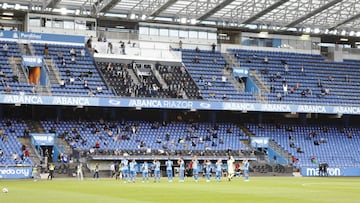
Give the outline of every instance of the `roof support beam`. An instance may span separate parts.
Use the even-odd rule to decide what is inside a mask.
[[[218,11],[222,9],[226,6],[230,4],[236,0],[226,0],[221,3],[217,5],[211,9],[209,10],[197,19],[201,21],[204,20],[205,20],[212,15]]]
[[[290,0],[281,0],[279,1],[278,1],[265,9],[251,17],[243,22],[241,23],[248,24],[249,24],[253,22],[261,17],[266,14],[278,7],[285,3],[289,1]]]
[[[291,22],[287,25],[284,27],[293,27],[298,24],[311,17],[312,17],[317,14],[329,8],[342,1],[343,0],[334,0],[320,7],[305,15],[297,19],[292,22]]]
[[[359,18],[360,18],[360,13],[359,13],[355,15],[354,15],[349,18],[344,20],[345,21],[340,22],[334,26],[328,29],[331,29],[329,30],[334,29],[342,25],[346,24],[355,20]]]
[[[55,8],[56,6],[61,0],[51,0],[45,4],[44,9],[47,8]]]
[[[150,16],[156,17],[157,16],[163,11],[165,10],[170,6],[177,2],[177,0],[170,0],[168,1],[160,7],[154,11],[152,12]]]
[[[98,2],[102,2],[103,3],[97,6],[98,7],[97,9],[97,13],[104,12],[106,12],[115,6],[116,6],[117,3],[121,1],[119,0],[103,0],[105,1],[98,0]]]

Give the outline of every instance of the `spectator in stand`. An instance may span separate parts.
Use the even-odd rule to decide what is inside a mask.
[[[319,79],[318,78],[317,85],[317,86],[321,88],[322,86],[323,88],[321,80]]]
[[[17,82],[18,84],[19,80],[19,77],[17,75],[13,75],[12,77],[12,81],[15,82]]]
[[[313,156],[312,155],[311,162],[311,163],[316,164],[317,163],[317,159]]]
[[[212,46],[212,52],[215,53],[216,49],[216,44],[214,43],[210,46]]]
[[[195,56],[193,60],[194,63],[199,63],[199,57],[197,56]]]
[[[264,64],[268,64],[269,63],[268,56],[265,56],[263,62]]]
[[[289,73],[289,67],[287,63],[285,64],[284,65],[284,69],[285,75],[288,75]]]
[[[83,86],[85,89],[89,89],[88,83],[87,80],[84,80]]]
[[[251,63],[251,61],[250,56],[247,56],[246,61],[247,63]]]
[[[49,55],[49,49],[48,44],[45,43],[44,48],[44,55],[47,56]]]
[[[288,92],[288,86],[286,82],[284,83],[283,84],[283,90],[284,96],[286,96]]]
[[[3,46],[4,55],[7,56],[8,54],[8,48],[9,48],[7,43],[6,42]]]
[[[75,55],[71,55],[71,63],[76,63],[76,59]]]
[[[81,49],[80,53],[81,57],[85,57],[86,52],[84,48],[82,49]]]
[[[292,156],[292,161],[294,164],[298,163],[299,160],[297,160],[299,159],[294,156]]]
[[[294,92],[294,87],[290,87],[290,94],[293,94]]]
[[[198,46],[195,48],[196,53],[197,52],[200,52],[200,50]]]
[[[179,48],[181,51],[183,44],[183,43],[180,39],[179,44]]]
[[[100,148],[100,142],[97,140],[94,147],[97,149]]]
[[[282,100],[282,96],[280,92],[278,92],[277,94],[277,98],[280,102]]]
[[[347,138],[352,139],[353,137],[352,133],[350,132],[348,133],[347,134]]]
[[[64,57],[62,60],[62,67],[65,68],[66,66],[66,59]]]
[[[75,78],[72,76],[70,76],[69,81],[70,86],[71,85],[75,82]]]
[[[306,94],[305,90],[302,90],[301,95],[302,98],[306,98]]]
[[[90,50],[92,47],[92,36],[89,36],[91,37],[87,40],[86,45]]]
[[[11,91],[11,87],[7,84],[5,88],[5,93],[10,93]]]
[[[304,66],[302,65],[300,70],[301,74],[301,75],[305,76],[305,73]]]
[[[224,100],[228,100],[228,98],[226,94],[224,94],[222,98]]]
[[[70,52],[70,56],[76,56],[76,53],[73,47],[72,49],[71,47]]]
[[[97,86],[97,93],[101,93],[102,91],[102,87],[101,86]]]
[[[349,75],[346,74],[345,77],[345,82],[351,82],[350,77],[349,79]]]
[[[108,48],[107,53],[110,54],[108,53],[113,54],[113,46],[111,42],[108,42]]]

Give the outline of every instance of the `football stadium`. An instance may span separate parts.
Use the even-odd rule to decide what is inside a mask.
[[[0,190],[0,202],[12,203],[25,202],[89,202],[294,202],[359,202],[360,174],[360,2],[355,0],[107,0],[0,0]]]

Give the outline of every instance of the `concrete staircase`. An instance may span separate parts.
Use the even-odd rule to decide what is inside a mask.
[[[10,57],[9,60],[11,67],[12,70],[14,74],[18,76],[18,79],[20,83],[29,83],[28,76],[28,74],[24,71],[26,70],[22,67],[21,60],[23,60],[19,57]]]
[[[240,67],[240,65],[234,57],[230,54],[226,52],[227,53],[222,53],[222,54],[226,61],[230,66],[231,67]]]
[[[22,55],[34,55],[34,50],[32,46],[30,45],[32,44],[22,43],[18,43],[19,48]]]
[[[39,121],[30,120],[26,120],[25,122],[31,133],[46,133],[45,129],[42,126]]]
[[[168,85],[167,84],[159,72],[156,68],[152,66],[151,69],[152,72],[156,79],[158,80],[162,87],[162,89],[168,89]]]
[[[19,137],[18,140],[19,140],[21,144],[25,145],[27,149],[30,153],[30,158],[34,164],[39,164],[41,159],[41,157],[37,151],[36,151],[34,147],[31,143],[31,141],[29,137]]]
[[[130,67],[132,68],[128,68],[127,70],[129,74],[129,76],[130,76],[132,80],[135,85],[139,85],[140,83],[140,81],[134,70],[134,67]]]
[[[49,70],[49,80],[51,84],[60,84],[60,81],[61,79],[59,71],[54,62],[52,59],[45,59],[44,61],[47,66]]]
[[[261,95],[264,93],[270,93],[270,89],[267,85],[265,81],[256,70],[250,70],[250,75],[249,73],[250,78],[254,81],[256,85],[259,89],[259,93],[260,94],[256,95],[257,99],[261,101],[263,103],[267,103],[267,100]]]
[[[236,78],[232,76],[231,72],[225,69],[222,70],[224,76],[226,77],[228,81],[230,81],[235,88],[238,92],[244,92],[245,90],[245,85],[244,83],[240,83]],[[238,67],[240,66],[237,61],[233,58],[231,54],[227,53],[224,53],[222,54],[226,61],[230,68],[231,67]]]

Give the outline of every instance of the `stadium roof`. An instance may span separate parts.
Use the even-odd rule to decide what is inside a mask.
[[[23,8],[43,12],[66,12],[70,14],[96,16],[116,16],[135,20],[150,21],[154,20],[194,24],[200,23],[203,24],[240,27],[243,26],[257,26],[257,28],[276,28],[281,29],[294,28],[329,29],[339,29],[349,31],[360,31],[360,1],[356,0],[15,0],[11,1],[5,0],[0,0],[1,5],[3,9],[10,8]]]

